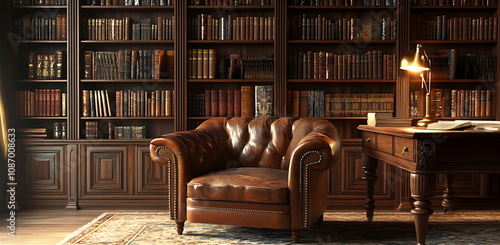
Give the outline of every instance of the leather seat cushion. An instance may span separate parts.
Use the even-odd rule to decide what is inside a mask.
[[[190,198],[203,200],[226,201],[260,203],[285,204],[289,202],[288,177],[288,171],[279,169],[251,167],[243,167],[239,168],[233,168],[212,173],[192,179],[188,184],[187,195]]]

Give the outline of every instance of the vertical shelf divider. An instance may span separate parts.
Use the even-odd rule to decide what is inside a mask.
[[[188,95],[187,86],[188,73],[187,66],[188,59],[187,52],[187,32],[188,28],[187,21],[188,18],[187,13],[187,1],[180,1],[178,0],[174,2],[175,27],[174,34],[175,66],[174,73],[174,97],[175,105],[173,113],[174,117],[174,132],[187,130],[188,107],[187,102]]]

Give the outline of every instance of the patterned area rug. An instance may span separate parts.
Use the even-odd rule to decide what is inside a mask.
[[[176,232],[175,222],[171,221],[167,213],[136,212],[128,212],[126,213],[104,213],[88,224],[79,229],[58,244],[62,245],[73,244],[197,244],[291,244],[291,234],[289,230],[280,230],[197,224],[186,222],[184,234],[179,236]],[[301,232],[301,244],[416,244],[415,233],[412,214],[404,212],[376,212],[373,223],[367,223],[364,212],[330,212],[325,214],[323,225]],[[431,216],[427,238],[427,244],[500,244],[500,212],[453,212],[445,214],[435,214]]]

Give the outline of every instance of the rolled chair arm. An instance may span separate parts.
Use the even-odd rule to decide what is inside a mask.
[[[330,169],[339,159],[341,145],[340,138],[337,131],[334,126],[329,123],[321,124],[321,125],[301,139],[295,144],[290,145],[284,160],[289,162],[289,177],[288,184],[290,191],[292,218],[292,229],[299,229],[308,228],[316,222],[314,219],[319,217],[323,213],[326,201],[326,170]]]
[[[154,139],[150,142],[150,155],[152,160],[159,164],[167,166],[168,174],[169,196],[169,205],[171,218],[183,223],[186,219],[186,208],[187,182],[194,178],[216,170],[220,169],[219,165],[225,161],[223,152],[225,151],[224,144],[228,137],[222,126],[212,124],[220,124],[219,120],[210,121],[211,126],[206,127],[202,125],[198,128],[194,130],[168,134]]]

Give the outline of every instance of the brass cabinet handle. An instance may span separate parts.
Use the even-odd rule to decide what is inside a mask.
[[[371,138],[367,138],[364,140],[368,143],[371,143]]]
[[[402,153],[404,156],[409,150],[409,148],[408,147],[404,147]]]

